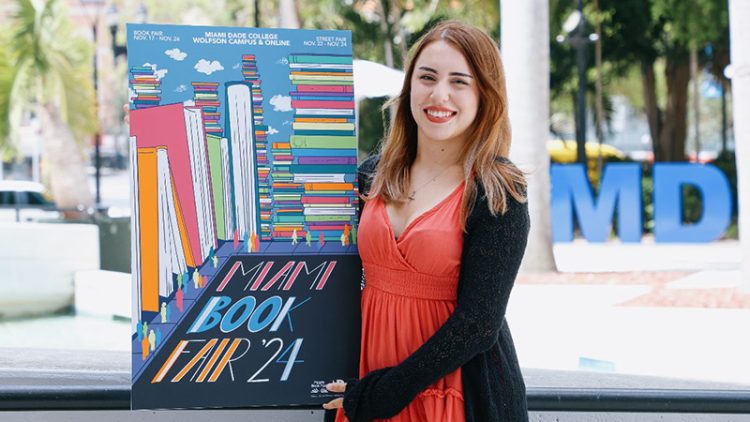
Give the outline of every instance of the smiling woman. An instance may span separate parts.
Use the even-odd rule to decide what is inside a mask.
[[[329,391],[345,393],[323,407],[337,410],[336,422],[381,419],[396,421],[471,421],[528,420],[526,392],[504,312],[523,254],[529,229],[524,176],[507,158],[510,141],[504,78],[497,45],[486,33],[462,23],[451,21],[439,24],[423,37],[412,50],[400,96],[394,98],[395,118],[380,155],[369,159],[360,166],[360,191],[367,200],[361,214],[358,243],[365,275],[365,286],[361,297],[362,327],[360,378],[328,386]]]

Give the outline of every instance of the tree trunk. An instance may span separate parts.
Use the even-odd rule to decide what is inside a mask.
[[[750,118],[750,59],[750,27],[747,23],[750,19],[750,3],[746,0],[729,0],[731,51],[731,61],[734,71],[732,82],[732,92],[734,121],[735,146],[738,186],[739,234],[741,251],[741,278],[744,282],[743,290],[750,291]]]
[[[653,67],[653,62],[642,62],[640,67],[642,79],[642,83],[644,94],[644,107],[648,122],[652,145],[652,149],[654,156],[654,161],[660,161],[662,157],[658,147],[661,129],[661,110],[659,109],[656,92],[656,84],[655,75]]]
[[[531,229],[522,267],[523,271],[557,271],[552,246],[550,207],[549,155],[545,145],[549,135],[549,21],[547,0],[503,0],[501,4],[502,40],[507,40],[501,46],[505,68],[509,110],[513,137],[511,156],[515,163],[528,174],[528,194]]]
[[[64,122],[56,105],[47,103],[41,105],[37,108],[42,126],[42,132],[44,141],[43,152],[44,177],[49,183],[52,195],[58,208],[69,210],[81,207],[86,208],[93,206],[93,200],[86,171],[86,157],[76,143],[73,134]],[[76,217],[79,213],[66,210],[65,215],[69,217]]]
[[[295,0],[279,0],[279,27],[283,28],[300,29],[300,22],[299,15],[296,2]]]
[[[665,71],[667,87],[667,102],[663,118],[662,129],[659,138],[659,149],[662,155],[660,161],[674,162],[679,161],[685,161],[685,145],[687,133],[687,120],[688,88],[690,80],[690,70],[688,60],[668,60]]]
[[[696,162],[700,162],[701,143],[700,130],[700,102],[698,60],[698,55],[696,47],[693,45],[690,49],[690,76],[692,84],[693,120],[695,147],[695,156]]]
[[[603,162],[602,145],[604,142],[604,135],[603,128],[605,117],[604,118],[603,98],[602,75],[602,46],[601,17],[598,0],[594,0],[593,3],[595,14],[595,32],[598,38],[595,44],[595,66],[596,70],[595,89],[595,130],[599,148],[598,151],[596,171],[599,176],[599,184],[601,184],[603,172]]]
[[[392,40],[393,40],[392,27],[390,23],[391,7],[390,0],[380,0],[378,3],[380,7],[380,12],[381,16],[380,27],[381,32],[384,36],[384,41],[383,45],[384,49],[384,58],[386,66],[393,68],[395,67],[394,62]]]

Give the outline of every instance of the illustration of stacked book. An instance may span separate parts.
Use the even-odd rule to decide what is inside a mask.
[[[180,103],[149,108],[133,110],[130,117],[132,140],[137,145],[137,151],[131,154],[134,178],[138,185],[138,195],[133,195],[133,232],[141,247],[135,254],[140,261],[133,266],[140,269],[140,279],[136,280],[141,309],[145,311],[158,311],[159,297],[167,297],[172,293],[173,283],[172,274],[181,273],[188,267],[196,268],[204,263],[212,249],[216,250],[217,245],[209,178],[208,161],[200,109]]]
[[[220,104],[218,96],[218,83],[210,82],[193,82],[192,85],[194,92],[195,107],[201,107],[203,114],[202,118],[206,134],[216,135],[220,137],[223,131],[219,123],[220,117],[219,108]]]
[[[233,202],[235,226],[239,239],[251,238],[260,235],[260,204],[258,192],[258,179],[254,121],[252,114],[251,84],[247,82],[228,82],[226,86],[227,137],[229,141],[232,173],[233,195]]]
[[[193,89],[195,106],[201,110],[202,119],[208,153],[211,188],[213,199],[216,233],[218,239],[231,240],[234,228],[233,217],[233,210],[231,206],[231,179],[223,176],[230,174],[229,160],[223,156],[228,154],[228,146],[227,139],[223,137],[223,129],[220,123],[220,104],[218,94],[218,83],[212,82],[192,82],[191,85]]]
[[[157,106],[160,102],[161,98],[160,80],[156,77],[155,70],[150,66],[136,66],[130,68],[130,84],[136,95],[132,100],[135,109],[139,109]]]
[[[347,226],[350,230],[356,222],[357,193],[355,187],[357,168],[357,143],[355,133],[352,60],[351,56],[326,55],[289,55],[290,80],[296,89],[290,93],[295,116],[289,145],[293,161],[289,168],[293,183],[301,186],[300,204],[306,230],[310,230],[313,238],[318,239],[321,233],[326,241],[339,241]]]
[[[258,188],[260,215],[260,232],[261,240],[270,240],[272,233],[272,215],[273,203],[271,195],[271,169],[268,157],[267,136],[268,126],[264,124],[263,110],[262,106],[263,98],[260,75],[258,71],[255,55],[242,55],[242,71],[243,79],[251,84],[251,90],[252,112],[254,127],[256,160],[257,166]]]
[[[273,239],[291,240],[295,232],[300,239],[306,235],[304,228],[304,212],[301,201],[304,189],[302,183],[295,183],[293,175],[290,171],[293,161],[291,146],[290,142],[272,142],[271,149],[273,159],[272,163],[273,173],[272,195],[275,212],[273,216]]]

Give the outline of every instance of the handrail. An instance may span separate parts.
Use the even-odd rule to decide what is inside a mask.
[[[527,390],[528,406],[530,411],[610,412],[700,413],[727,414],[750,414],[750,391],[728,390],[629,389],[609,388],[603,389],[581,388],[546,388],[532,387]],[[102,410],[130,410],[130,387],[121,385],[73,386],[0,386],[0,411]],[[300,406],[293,409],[318,409],[318,407]]]

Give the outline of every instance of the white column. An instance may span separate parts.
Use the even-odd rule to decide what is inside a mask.
[[[741,263],[742,278],[745,282],[744,288],[750,292],[750,120],[746,117],[750,116],[750,27],[747,23],[750,19],[750,0],[729,0],[730,32],[731,45],[730,50],[733,73],[732,80],[733,115],[736,159],[738,183],[739,233],[741,248]]]
[[[528,173],[528,190],[531,230],[522,269],[526,271],[555,271],[556,267],[552,250],[550,215],[549,155],[546,149],[546,142],[549,136],[549,29],[548,0],[501,0],[501,49],[506,78],[512,134],[511,158],[520,168]]]

